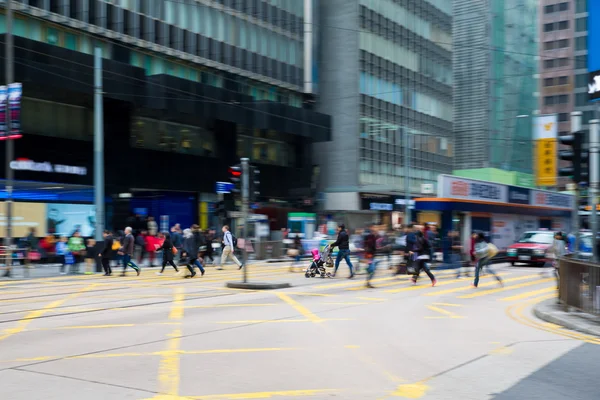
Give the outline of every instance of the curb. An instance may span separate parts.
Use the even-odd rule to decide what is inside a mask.
[[[290,283],[272,283],[250,282],[229,282],[225,284],[227,288],[237,289],[256,290],[271,290],[282,289],[291,287]]]
[[[550,299],[534,305],[533,312],[536,317],[544,321],[559,325],[568,329],[594,336],[600,337],[600,323],[592,322],[586,317],[590,314],[579,312],[575,312],[569,313],[565,311],[555,310],[559,307],[556,303],[557,299]]]

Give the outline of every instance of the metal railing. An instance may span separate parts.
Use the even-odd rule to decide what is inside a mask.
[[[559,258],[559,299],[562,304],[585,312],[600,315],[600,265],[581,260],[574,259],[570,257]]]

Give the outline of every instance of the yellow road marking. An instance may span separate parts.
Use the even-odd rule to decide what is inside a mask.
[[[380,302],[387,301],[387,299],[380,298],[364,297],[357,297],[357,299],[363,300],[374,301],[378,301]]]
[[[529,297],[533,297],[542,294],[553,292],[557,292],[557,289],[554,287],[548,287],[550,288],[539,289],[541,290],[527,292],[522,294],[512,296],[504,298],[498,299],[500,301],[508,301],[521,300]]]
[[[430,284],[423,285],[411,286],[397,289],[393,289],[385,290],[386,293],[398,293],[408,291],[421,290],[431,288]],[[454,280],[442,281],[443,282],[438,281],[436,287],[448,285],[460,282],[465,282],[461,279],[452,279]],[[430,296],[434,296],[439,294],[443,294],[447,291],[435,291],[435,287],[431,293],[424,294]],[[486,276],[480,279],[485,279],[490,278]],[[501,275],[507,275],[507,273],[502,273]],[[455,289],[449,289],[452,291],[456,291]]]
[[[463,306],[459,304],[445,303],[433,303],[434,305],[450,307],[461,307]]]
[[[364,305],[371,304],[373,303],[363,302],[326,302],[322,304],[329,305]]]
[[[548,295],[544,295],[522,303],[517,303],[507,307],[505,312],[508,317],[514,321],[524,325],[565,337],[578,340],[589,343],[600,345],[600,341],[597,337],[563,329],[555,329],[543,323],[530,319],[523,315],[523,311],[526,306],[535,304],[548,299],[555,298],[555,294]]]
[[[268,320],[248,320],[226,321],[220,321],[215,323],[222,324],[246,324],[279,323],[296,323],[313,322],[317,323],[335,321],[351,321],[355,319],[349,318],[337,318],[325,319],[319,318],[318,320],[310,319],[290,319]]]
[[[353,349],[357,349],[361,346],[355,345],[347,345],[343,347],[346,347],[344,348]]]
[[[435,319],[446,318],[461,319],[466,317],[456,315],[455,313],[443,309],[432,305],[428,305],[427,308],[431,310],[439,313],[445,315],[445,317],[429,317],[427,316],[424,318],[429,319]]]
[[[279,298],[291,306],[295,309],[306,318],[313,322],[318,323],[322,321],[318,316],[313,313],[301,304],[286,294],[279,291],[277,294]]]
[[[495,349],[490,352],[490,354],[495,355],[508,355],[513,353],[514,352],[514,348],[512,347],[500,347],[496,349]]]
[[[181,331],[178,327],[169,336],[170,338],[167,342],[167,350],[162,353],[162,357],[159,365],[158,378],[158,395],[154,398],[160,398],[165,399],[165,396],[179,396],[180,370],[180,353]],[[178,321],[182,320],[184,313],[183,307],[185,295],[184,288],[178,287],[174,289],[174,299],[171,310],[169,314],[169,319]]]
[[[260,392],[248,393],[226,394],[217,395],[195,396],[188,396],[187,398],[198,400],[218,400],[222,399],[233,400],[260,399],[268,399],[276,397],[287,397],[291,398],[304,397],[310,397],[324,394],[329,392],[329,394],[338,390],[333,389],[313,389],[309,390],[296,390],[282,391]]]
[[[250,303],[246,304],[227,304],[207,305],[187,306],[183,307],[187,309],[198,308],[218,308],[241,307],[258,307],[273,306],[277,306],[280,304],[274,303]]]
[[[542,279],[515,285],[507,286],[495,289],[478,292],[460,296],[457,298],[472,298],[479,297],[505,291],[518,289],[521,288],[536,285],[553,281],[555,281],[555,278],[545,278],[547,279]]]
[[[315,286],[316,289],[324,289],[339,288],[356,286],[360,286],[364,285],[364,282],[360,281],[349,281],[347,282],[337,283],[321,285]],[[395,277],[376,278],[371,280],[372,283],[383,282],[391,280],[395,280],[398,279],[394,276]]]
[[[291,295],[306,296],[325,297],[335,297],[338,295],[330,294],[318,293],[298,292],[286,292]]]
[[[418,399],[423,397],[426,393],[429,387],[422,383],[415,383],[413,384],[405,384],[399,385],[395,391],[391,393],[389,397],[399,397],[411,399]]]
[[[26,315],[23,319],[18,322],[16,327],[12,328],[5,329],[2,335],[0,335],[0,341],[4,340],[13,335],[21,332],[25,330],[28,325],[35,319],[39,318],[54,308],[58,307],[66,302],[75,298],[79,296],[87,291],[92,289],[96,284],[91,284],[68,296],[60,300],[57,300],[51,303],[40,309],[32,311]]]
[[[426,296],[433,296],[454,293],[463,291],[474,290],[473,286],[461,286],[461,287],[449,289],[441,291],[434,292],[423,294]],[[540,275],[529,275],[525,276],[522,276],[506,279],[502,282],[508,282],[519,281],[529,279],[533,277],[537,277]],[[478,288],[493,286],[498,284],[497,280],[493,276],[489,275],[491,276],[486,276],[487,279],[494,278],[494,280],[490,282],[483,283],[478,285]],[[499,276],[503,276],[505,274],[498,274]]]

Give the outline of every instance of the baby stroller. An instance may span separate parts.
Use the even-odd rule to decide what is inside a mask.
[[[315,277],[316,275],[320,275],[322,279],[326,277],[332,277],[330,273],[326,271],[325,267],[329,268],[333,267],[333,261],[331,255],[331,249],[329,245],[326,245],[320,254],[318,249],[313,249],[311,252],[313,258],[310,266],[305,272],[305,278]]]

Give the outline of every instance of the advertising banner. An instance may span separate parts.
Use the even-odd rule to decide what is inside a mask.
[[[0,86],[0,140],[7,138],[7,127],[6,123],[7,119],[7,105],[8,91],[6,86]]]
[[[8,133],[9,137],[15,138],[21,136],[21,125],[20,123],[21,119],[20,115],[21,111],[22,85],[21,83],[13,83],[8,85],[8,95],[9,107],[11,126],[11,131]]]
[[[438,179],[438,197],[443,198],[449,198],[469,200],[475,200],[500,203],[506,203],[508,196],[508,186],[494,183],[479,181],[445,175],[440,175]]]
[[[555,193],[537,190],[532,190],[530,198],[530,205],[548,207],[566,209],[574,209],[574,196],[567,194]]]
[[[556,114],[551,115],[546,115],[535,117],[533,122],[534,134],[534,152],[536,183],[537,186],[557,186],[557,139],[558,119]]]
[[[516,187],[510,186],[508,193],[508,202],[513,204],[517,204],[530,205],[530,190],[526,188]]]
[[[96,218],[96,211],[94,205],[84,204],[47,204],[47,232],[54,235],[70,237],[77,229],[83,237],[89,237],[94,236],[95,232]]]
[[[504,250],[516,241],[515,232],[515,224],[518,217],[514,215],[494,214],[492,217],[492,228],[491,239],[493,244],[497,246],[499,250]]]
[[[13,203],[12,216],[12,236],[15,238],[25,238],[29,233],[31,228],[36,228],[36,236],[42,236],[46,234],[46,205],[43,203],[24,203],[17,202]],[[6,233],[7,218],[6,215],[6,203],[2,202],[0,205],[0,236],[5,237]]]

